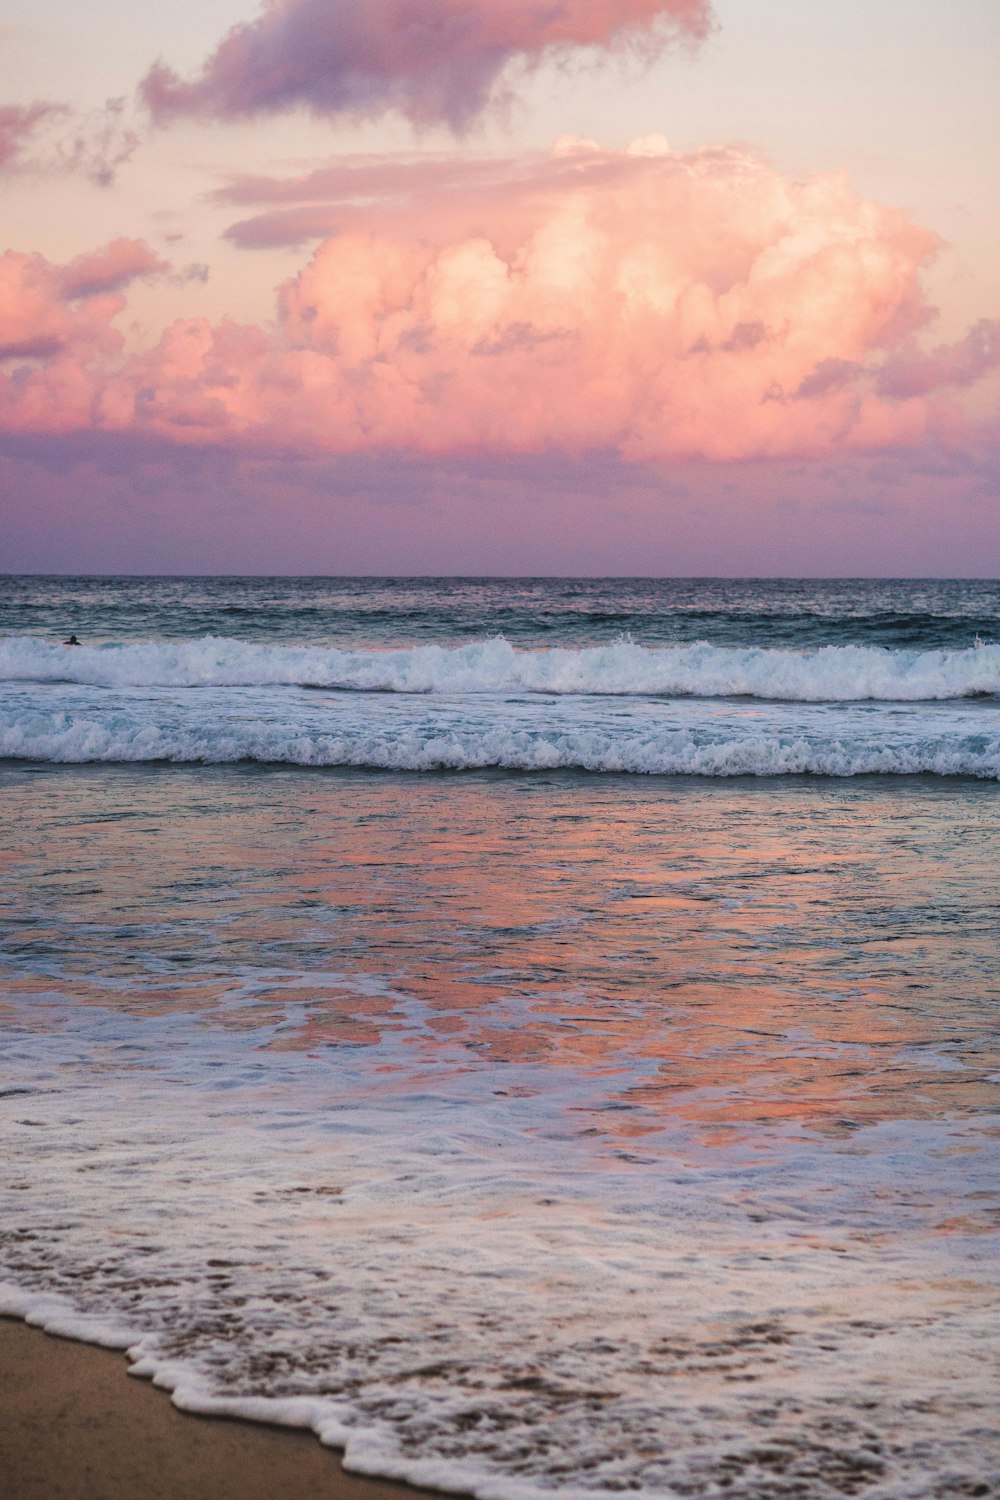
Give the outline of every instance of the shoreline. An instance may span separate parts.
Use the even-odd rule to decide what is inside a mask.
[[[193,1415],[173,1406],[169,1394],[143,1379],[128,1376],[124,1353],[53,1334],[4,1313],[0,1317],[0,1470],[5,1494],[20,1500],[201,1500],[375,1500],[397,1500],[438,1493],[395,1482],[350,1474],[343,1469],[340,1450],[323,1446],[311,1432],[228,1417]]]

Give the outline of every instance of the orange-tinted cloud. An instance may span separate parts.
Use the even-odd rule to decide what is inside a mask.
[[[795,457],[913,446],[935,430],[937,390],[953,390],[992,362],[980,354],[945,359],[940,349],[923,356],[919,386],[901,383],[901,363],[916,369],[917,334],[930,318],[920,274],[937,249],[937,239],[900,212],[863,198],[839,174],[792,181],[771,166],[730,149],[681,157],[651,137],[620,153],[566,140],[548,157],[464,168],[460,191],[441,160],[413,167],[414,192],[377,162],[366,193],[362,173],[331,207],[342,227],[279,292],[277,323],[268,328],[187,318],[172,325],[156,346],[107,368],[77,339],[77,382],[91,393],[86,423],[105,432],[138,432],[188,446],[219,446],[264,454],[317,456],[392,450],[432,455],[614,452],[638,462]],[[35,427],[49,373],[44,347],[35,344],[36,365],[7,378],[7,424],[19,425],[22,407]],[[64,316],[69,268],[62,269],[55,316]],[[259,180],[238,190],[260,201],[272,190]],[[26,354],[33,335],[17,333]]]
[[[265,0],[261,15],[230,30],[193,81],[185,81],[161,62],[152,68],[141,85],[142,96],[157,122],[187,114],[230,119],[305,107],[319,114],[361,116],[396,110],[418,124],[445,122],[460,128],[485,109],[504,70],[515,60],[532,65],[546,56],[582,49],[631,45],[653,55],[678,35],[693,40],[704,35],[710,23],[710,0],[518,0],[337,0]]]

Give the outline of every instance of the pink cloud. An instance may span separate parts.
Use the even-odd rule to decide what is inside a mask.
[[[144,240],[119,238],[99,249],[79,256],[62,269],[60,278],[63,295],[69,299],[89,297],[100,294],[121,291],[137,278],[147,278],[162,275],[170,271],[170,264],[159,257]]]
[[[140,87],[145,103],[158,123],[186,113],[213,118],[236,118],[303,107],[324,115],[372,115],[395,109],[418,124],[445,122],[458,129],[485,110],[505,69],[515,60],[530,65],[551,54],[565,54],[579,49],[631,46],[653,55],[673,38],[700,39],[711,24],[709,0],[497,0],[340,0],[267,0],[259,17],[231,28],[194,81],[184,81],[162,62],[153,66]]]
[[[59,267],[39,255],[9,251],[0,257],[0,366],[7,364],[6,374],[0,367],[0,426],[14,431],[50,431],[58,433],[85,430],[93,424],[93,402],[125,342],[113,324],[128,304],[122,292],[136,279],[166,276],[172,269],[144,241],[122,238]]]
[[[82,359],[93,353],[111,353],[121,347],[121,337],[110,327],[111,321],[126,305],[123,297],[89,295],[81,288],[80,301],[66,275],[69,268],[54,266],[38,254],[27,255],[9,251],[0,258],[0,358],[47,358],[73,349]]]
[[[921,396],[943,387],[963,388],[975,383],[988,373],[1000,366],[1000,319],[980,319],[962,339],[953,343],[940,345],[927,353],[914,343],[909,343],[896,353],[880,374],[878,385],[880,393],[899,398]]]
[[[493,227],[502,222],[512,227],[517,216],[527,224],[543,198],[590,189],[621,179],[624,153],[599,148],[596,143],[565,137],[546,155],[499,157],[424,153],[408,155],[346,157],[296,178],[243,175],[232,180],[210,196],[216,202],[247,206],[280,205],[230,226],[225,236],[243,248],[258,248],[324,238],[348,226],[379,230],[390,214],[401,233],[433,235],[466,233],[478,215],[489,219]],[[634,162],[665,155],[666,141],[652,136],[627,155]],[[702,160],[721,154],[706,151]]]
[[[92,287],[120,287],[151,255],[120,242],[81,267],[50,268],[53,303],[21,317],[9,346],[37,354],[37,366],[0,381],[5,422],[38,430],[57,411],[62,425],[253,454],[313,457],[393,451],[434,456],[616,453],[631,463],[790,458],[912,448],[940,428],[956,433],[955,404],[936,400],[992,364],[994,345],[974,330],[966,355],[927,353],[919,391],[891,373],[903,360],[914,366],[917,334],[932,316],[920,279],[939,242],[904,213],[861,197],[839,174],[797,181],[736,150],[677,155],[652,138],[623,153],[563,141],[552,156],[484,166],[455,190],[441,164],[415,167],[413,193],[401,178],[380,194],[350,191],[338,206],[342,232],[322,243],[299,274],[279,289],[276,324],[264,328],[188,318],[171,325],[157,345],[127,358],[109,359],[107,344],[60,332],[74,273]],[[46,339],[63,358],[45,359]]]
[[[334,206],[325,204],[314,205],[306,204],[257,215],[231,225],[225,232],[225,237],[243,249],[266,249],[278,246],[300,246],[312,240],[324,239],[336,233],[344,223],[344,214]]]

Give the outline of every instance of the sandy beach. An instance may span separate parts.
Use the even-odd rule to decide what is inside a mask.
[[[342,1471],[336,1452],[321,1446],[311,1434],[223,1419],[192,1416],[176,1410],[167,1395],[143,1380],[129,1379],[123,1354],[48,1335],[17,1320],[0,1317],[0,1500],[113,1500],[141,1496],[145,1500],[325,1500],[399,1500],[421,1493],[408,1487],[351,1476]]]

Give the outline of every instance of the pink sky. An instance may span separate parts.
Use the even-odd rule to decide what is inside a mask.
[[[107,100],[47,97],[25,70],[19,96],[0,102],[0,168],[11,205],[0,269],[0,567],[13,570],[701,573],[996,573],[1000,565],[997,448],[1000,305],[982,246],[997,243],[997,181],[981,174],[972,207],[947,199],[947,160],[919,180],[926,205],[884,191],[892,170],[836,143],[844,130],[789,106],[764,141],[721,139],[670,147],[678,109],[658,100],[675,78],[715,80],[735,0],[570,0],[558,7],[538,0],[270,0],[256,13],[219,0],[169,59],[108,83]],[[957,0],[955,52],[998,40],[977,0]],[[22,19],[0,41],[40,60],[56,36]],[[977,73],[971,73],[971,102],[951,120],[955,150],[975,133]],[[806,31],[772,76],[798,78],[811,57]],[[603,89],[608,130],[595,136],[593,88]],[[825,75],[817,0],[816,98]],[[898,182],[912,190],[916,167],[902,154]],[[625,138],[618,115],[648,128]],[[765,66],[749,47],[746,69]]]

